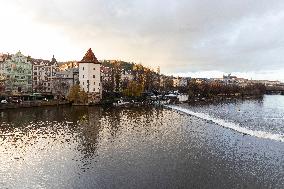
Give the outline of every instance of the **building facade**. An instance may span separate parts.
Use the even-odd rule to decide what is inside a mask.
[[[63,71],[60,71],[56,73],[56,79],[53,80],[53,89],[52,93],[56,95],[61,95],[65,97],[67,97],[70,91],[70,90],[74,85],[79,84],[79,69],[77,68],[71,68]]]
[[[0,62],[0,71],[1,79],[4,84],[5,90],[4,88],[4,92],[15,94],[32,92],[32,65],[30,61],[29,62],[28,57],[24,56],[20,51],[15,54],[7,56],[5,59]]]
[[[56,60],[53,55],[53,57],[51,61],[47,60],[37,59],[32,59],[33,69],[33,92],[48,93],[52,93],[54,87],[53,84],[54,82],[52,81],[56,79],[56,74],[59,70],[58,64]]]
[[[8,55],[6,54],[0,53],[0,92],[3,92],[1,93],[5,92],[5,80],[4,67],[4,63],[8,57]]]
[[[173,86],[176,87],[186,87],[188,83],[189,78],[181,77],[177,77],[173,78]]]
[[[79,67],[79,80],[80,86],[84,91],[88,93],[88,101],[89,103],[96,102],[100,101],[102,97],[101,76],[101,64],[97,59],[91,49],[89,49],[83,58],[79,63],[78,61]]]

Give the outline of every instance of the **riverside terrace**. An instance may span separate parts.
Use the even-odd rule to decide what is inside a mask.
[[[50,106],[59,105],[68,104],[68,101],[64,100],[66,99],[60,98],[54,99],[54,95],[44,94],[35,93],[31,95],[26,94],[24,95],[1,95],[0,98],[0,109],[5,109],[24,108],[30,107],[45,106]]]

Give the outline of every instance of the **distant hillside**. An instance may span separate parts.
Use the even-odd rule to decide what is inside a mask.
[[[131,63],[123,61],[109,60],[101,60],[103,61],[99,61],[101,62],[103,66],[108,67],[113,67],[115,63],[119,64],[122,69],[127,70],[133,70],[134,63]]]
[[[134,66],[137,66],[143,69],[150,69],[140,64],[136,64],[133,62],[128,62],[117,60],[99,60],[99,62],[103,65],[101,66],[113,68],[115,65],[119,67],[120,69],[127,70],[133,70],[135,69]],[[62,70],[74,67],[78,67],[78,61],[68,61],[64,62],[58,62],[59,67],[63,69]]]

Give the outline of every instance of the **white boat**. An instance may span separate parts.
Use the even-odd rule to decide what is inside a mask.
[[[122,100],[120,100],[115,103],[112,104],[115,106],[120,106],[129,104],[130,103]]]

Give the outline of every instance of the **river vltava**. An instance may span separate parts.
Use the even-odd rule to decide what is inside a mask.
[[[149,107],[118,108],[86,107],[45,107],[29,109],[5,110],[0,112],[0,188],[284,188],[284,151],[283,132],[284,101],[283,96],[266,96],[260,100],[250,100],[219,104],[199,106],[180,105],[165,108]]]

